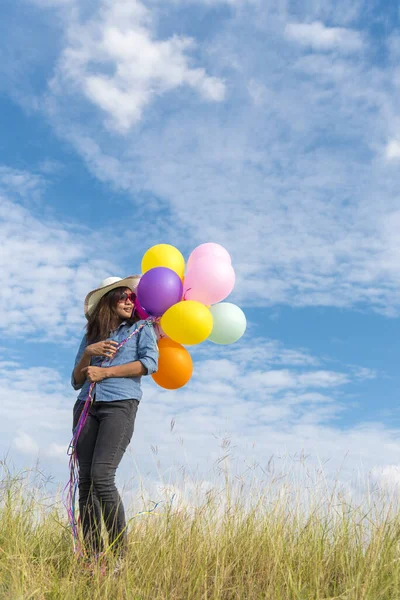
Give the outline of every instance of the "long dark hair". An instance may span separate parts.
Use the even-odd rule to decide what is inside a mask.
[[[122,295],[128,288],[126,287],[119,287],[111,290],[102,297],[88,319],[86,330],[88,345],[108,338],[112,330],[118,326],[120,319],[116,311],[116,306]],[[126,319],[127,325],[132,325],[140,320],[133,309],[132,318]]]

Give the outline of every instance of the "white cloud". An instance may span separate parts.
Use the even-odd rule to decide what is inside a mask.
[[[51,458],[56,458],[65,462],[66,450],[66,446],[58,443],[53,442],[49,444],[49,445],[45,451],[45,455]]]
[[[396,219],[398,176],[381,157],[385,141],[391,138],[396,109],[391,67],[377,69],[366,57],[348,53],[364,42],[362,35],[350,27],[358,8],[344,3],[303,6],[296,15],[261,4],[253,11],[234,12],[206,37],[189,41],[180,29],[176,36],[169,20],[165,36],[156,34],[163,24],[164,10],[157,1],[149,7],[120,0],[111,4],[101,3],[86,21],[64,13],[66,41],[44,104],[57,134],[72,144],[98,179],[132,195],[133,213],[140,234],[148,225],[148,213],[152,213],[152,226],[145,241],[151,245],[166,236],[186,254],[197,244],[207,239],[223,243],[231,252],[238,279],[232,301],[262,306],[286,303],[295,306],[367,307],[391,316],[397,313],[400,299],[400,273],[393,224]],[[205,83],[214,90],[214,76],[226,82],[228,102],[218,105],[198,101],[198,94]],[[302,31],[302,39],[316,38],[320,48],[344,51],[309,54],[307,47],[294,45],[284,34],[285,23],[293,36]],[[126,136],[125,131],[139,118],[134,135]],[[163,68],[165,56],[170,56],[171,68]],[[322,23],[339,23],[346,26],[328,28]],[[137,47],[147,50],[138,57]],[[164,92],[173,88],[173,96]],[[115,135],[115,127],[124,135]]]
[[[213,348],[213,352],[214,356],[227,359],[235,357],[236,360],[242,360],[253,369],[273,365],[301,367],[314,367],[320,365],[320,359],[312,355],[305,349],[300,348],[296,349],[286,348],[280,341],[258,337],[251,329],[252,325],[251,322],[247,328],[251,331],[246,332],[243,343],[234,345],[229,345],[222,348],[218,347]],[[201,346],[195,351],[207,355],[209,349]],[[250,335],[252,340],[251,346],[247,342]]]
[[[268,305],[282,302],[297,306],[367,306],[387,314],[395,314],[400,296],[400,270],[394,238],[385,234],[395,217],[395,182],[389,185],[383,165],[373,164],[369,170],[361,159],[344,161],[342,156],[330,153],[329,147],[303,154],[298,151],[311,138],[318,139],[318,128],[325,128],[325,115],[319,110],[320,93],[312,94],[313,118],[308,120],[307,113],[312,109],[300,100],[294,105],[288,102],[285,93],[278,94],[269,87],[268,106],[275,123],[291,114],[293,140],[288,145],[280,139],[272,118],[257,127],[258,119],[246,106],[223,125],[211,117],[206,129],[202,122],[207,116],[193,116],[186,107],[178,118],[172,117],[153,129],[145,127],[137,141],[120,144],[117,140],[102,141],[102,134],[93,133],[95,145],[82,136],[81,127],[62,123],[55,114],[55,122],[61,133],[71,140],[98,177],[139,195],[146,190],[168,202],[172,217],[165,215],[159,230],[156,218],[149,243],[158,243],[161,229],[171,231],[171,238],[184,252],[207,239],[220,242],[230,250],[238,277],[234,302]],[[361,96],[352,85],[354,73],[349,68],[344,81],[333,82],[335,100],[341,97],[340,87],[345,87],[347,95]],[[360,106],[360,113],[352,119],[352,136],[364,137],[367,126]],[[345,126],[339,107],[329,116]],[[355,168],[363,174],[361,186],[353,181]],[[270,148],[269,156],[276,156],[270,164],[264,148]],[[387,191],[382,190],[381,179],[386,178]],[[300,97],[304,83],[299,83]]]
[[[54,8],[63,7],[67,5],[75,4],[75,0],[29,0],[27,1],[31,3],[39,6],[45,8]]]
[[[311,461],[317,460],[317,456],[328,456],[332,459],[329,474],[348,449],[352,452],[349,469],[361,452],[367,465],[384,465],[389,443],[392,453],[397,446],[397,430],[389,431],[379,424],[339,430],[330,423],[345,411],[346,386],[355,382],[350,373],[330,371],[295,365],[290,369],[275,369],[264,374],[269,381],[265,387],[253,381],[250,365],[244,359],[239,345],[237,354],[232,350],[230,359],[209,361],[196,356],[193,380],[184,388],[173,393],[159,388],[149,379],[144,379],[144,398],[139,407],[134,437],[119,476],[120,481],[139,480],[142,472],[152,479],[176,485],[178,475],[177,468],[183,465],[190,470],[197,466],[199,479],[207,479],[212,465],[221,458],[221,452],[231,455],[232,466],[241,470],[247,462],[255,461],[265,466],[271,456],[293,456],[302,448],[312,456]],[[1,434],[3,450],[11,444],[18,455],[37,457],[43,465],[52,469],[59,481],[66,479],[67,448],[71,435],[72,408],[76,395],[69,384],[69,373],[61,374],[57,369],[45,367],[26,367],[14,360],[12,369],[0,369],[0,403],[2,407]],[[282,348],[282,352],[296,353],[296,349]],[[261,342],[254,350],[262,352]],[[285,359],[275,356],[278,364]]]
[[[241,24],[232,19],[224,30],[204,46],[198,41],[195,54],[208,73],[211,56],[214,72],[225,73],[233,94],[222,115],[187,94],[180,86],[171,112],[165,96],[160,97],[159,112],[153,107],[132,137],[110,135],[103,127],[103,117],[93,110],[92,100],[84,103],[71,82],[83,82],[94,73],[89,58],[106,43],[105,30],[114,25],[122,38],[133,28],[128,12],[124,29],[123,10],[139,10],[139,4],[127,6],[123,2],[106,9],[104,4],[84,23],[65,16],[67,40],[56,80],[60,83],[46,105],[57,132],[71,142],[98,178],[132,194],[139,231],[147,226],[147,215],[143,216],[142,194],[152,195],[152,227],[148,234],[149,245],[158,242],[162,231],[185,252],[206,239],[218,240],[230,249],[238,276],[235,300],[264,306],[279,303],[303,306],[367,307],[392,315],[397,313],[400,296],[400,275],[396,237],[398,173],[372,156],[377,139],[380,154],[395,112],[395,99],[391,94],[391,72],[331,54],[297,56],[299,51],[280,38],[266,39],[261,20],[259,30],[241,15]],[[104,57],[112,56],[111,65],[129,58],[117,43],[105,46]],[[240,26],[252,42],[239,47],[235,28]],[[234,55],[237,68],[221,70],[226,55]],[[253,104],[247,104],[242,92],[249,87],[253,94]],[[275,22],[272,15],[270,27],[282,31],[282,22]],[[99,42],[91,40],[96,23],[99,27]],[[270,58],[260,68],[261,48]],[[65,61],[76,49],[77,61]],[[159,16],[154,6],[150,21]],[[396,156],[395,145],[388,155]],[[151,31],[152,24],[145,24],[146,31]],[[294,60],[286,64],[285,55]],[[276,80],[276,72],[285,76]],[[145,18],[139,13],[138,22]]]
[[[0,193],[9,194],[13,197],[17,197],[31,203],[32,201],[38,201],[42,195],[45,187],[45,180],[41,175],[12,168],[5,165],[0,165]]]
[[[254,5],[258,5],[260,2],[260,0],[167,0],[171,5],[188,4],[190,3],[195,5],[196,4],[210,6],[224,4],[236,9],[244,7]]]
[[[102,0],[96,15],[84,23],[73,21],[68,25],[68,43],[59,61],[57,72],[51,84],[52,92],[63,95],[65,88],[71,88],[84,94],[88,100],[108,115],[108,126],[122,132],[126,132],[143,117],[143,110],[157,97],[185,86],[191,88],[206,100],[216,102],[223,100],[225,93],[225,84],[219,78],[208,75],[202,67],[193,67],[188,55],[195,47],[194,39],[176,35],[164,40],[153,39],[151,12],[137,0]]]
[[[392,464],[382,465],[373,467],[371,471],[371,479],[379,488],[390,495],[392,500],[398,501],[400,497],[400,465]]]
[[[39,451],[39,446],[31,436],[23,431],[19,431],[16,436],[14,440],[14,444],[16,449],[23,454],[30,456],[32,460],[33,465]]]
[[[29,203],[33,194],[37,200],[45,183],[42,178],[23,171],[18,171],[2,167],[0,171],[0,235],[2,242],[2,251],[0,255],[0,267],[5,284],[0,291],[0,328],[8,335],[25,336],[35,332],[44,337],[56,334],[60,340],[78,335],[84,324],[83,313],[83,300],[88,290],[92,289],[109,274],[114,276],[117,268],[109,261],[92,257],[91,246],[97,241],[93,233],[82,228],[81,231],[46,220],[36,219],[28,209],[12,200],[17,196]]]
[[[346,384],[349,380],[347,375],[342,373],[333,372],[325,371],[314,371],[316,372],[303,373],[298,376],[298,381],[301,386],[313,388],[315,387],[322,388],[327,388],[340,386]]]
[[[363,46],[363,41],[359,32],[341,27],[328,27],[318,21],[310,23],[287,23],[285,27],[285,34],[287,38],[296,42],[303,46],[311,47],[316,50],[324,51],[337,50],[345,52],[355,52],[361,50]]]
[[[275,394],[279,390],[317,388],[321,389],[338,387],[348,383],[349,380],[347,375],[343,373],[324,371],[313,371],[300,373],[296,373],[287,369],[279,369],[281,370],[258,371],[250,373],[243,384],[245,386],[262,396],[269,393],[273,390]],[[219,367],[217,362],[216,368]]]
[[[247,89],[248,87],[248,92],[253,101],[255,105],[260,106],[264,104],[264,103],[268,101],[268,91],[266,87],[261,83],[255,79],[251,79],[248,84]]]
[[[386,158],[390,160],[395,159],[399,159],[400,157],[400,143],[396,140],[391,140],[387,145],[385,151]]]

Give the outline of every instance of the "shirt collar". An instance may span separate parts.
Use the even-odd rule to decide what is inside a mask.
[[[112,331],[112,333],[117,332],[122,326],[127,325],[127,321],[122,321],[119,326]]]

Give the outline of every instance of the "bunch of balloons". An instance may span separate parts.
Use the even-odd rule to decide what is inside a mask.
[[[185,269],[185,259],[176,247],[166,244],[158,244],[147,250],[142,259],[142,276],[137,289],[137,301],[139,311],[153,317],[161,317],[156,327],[159,351],[159,370],[151,376],[157,384],[166,389],[177,389],[184,386],[191,378],[193,370],[192,358],[184,345],[192,345],[199,344],[207,339],[217,344],[231,344],[241,338],[246,328],[246,318],[240,307],[228,302],[222,302],[232,292],[235,282],[235,274],[229,253],[221,245],[213,243],[204,243],[194,249],[190,255]]]

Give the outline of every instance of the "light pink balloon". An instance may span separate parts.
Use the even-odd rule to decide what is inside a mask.
[[[194,261],[200,258],[207,256],[212,259],[217,258],[225,261],[231,264],[231,258],[227,250],[222,246],[218,244],[214,243],[203,243],[194,249],[190,255],[188,260],[187,267],[187,271],[190,269]]]
[[[225,299],[232,292],[235,282],[235,273],[232,265],[225,260],[208,256],[204,256],[194,260],[184,279],[184,300],[196,300],[206,305],[215,304]]]

